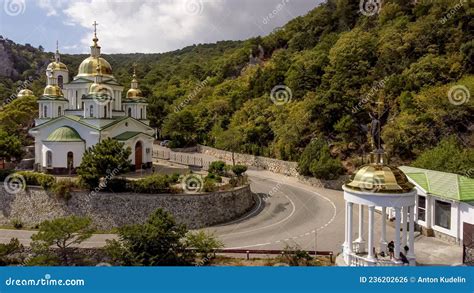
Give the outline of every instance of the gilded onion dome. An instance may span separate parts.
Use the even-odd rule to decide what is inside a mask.
[[[20,98],[23,97],[34,97],[34,93],[31,90],[27,89],[23,89],[19,91],[17,96]]]
[[[60,62],[52,61],[54,62],[49,63],[48,67],[47,65],[47,70],[54,71],[68,71],[68,69],[66,65],[64,63]]]
[[[56,85],[47,85],[44,90],[43,96],[63,97],[64,96],[62,91],[60,87]]]
[[[59,44],[57,40],[56,47],[56,51],[53,58],[51,63],[47,66],[47,70],[50,71],[68,71],[68,69],[66,65],[60,61]]]
[[[111,75],[112,77],[112,68],[111,66],[104,58],[100,57],[95,57],[91,56],[87,58],[80,64],[78,73],[77,77],[82,77],[95,76],[97,73],[97,67],[99,64],[100,68],[100,71],[101,75],[110,77]]]
[[[91,47],[91,55],[82,62],[79,67],[78,73],[77,77],[87,77],[94,76],[98,74],[99,71],[102,76],[112,77],[112,68],[109,62],[100,56],[101,55],[100,51],[101,47],[98,45],[97,28],[98,23],[94,22],[94,32],[93,43]],[[97,67],[100,67],[98,71]]]
[[[134,100],[139,100],[143,98],[143,96],[142,92],[138,87],[138,82],[136,74],[136,66],[134,63],[134,69],[133,78],[131,82],[131,87],[127,92],[127,99]]]

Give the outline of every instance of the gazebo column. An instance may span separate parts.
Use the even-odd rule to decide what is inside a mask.
[[[369,206],[369,222],[368,241],[368,256],[369,260],[375,260],[374,247],[374,214],[375,206]]]
[[[348,245],[348,232],[347,234],[348,228],[348,208],[349,202],[346,201],[345,204],[345,216],[344,235],[344,241],[343,248],[344,252],[347,251]]]
[[[356,252],[359,253],[364,253],[365,251],[365,241],[363,237],[364,233],[364,205],[360,204],[359,205],[359,212],[358,231],[358,237],[354,242],[356,245]]]
[[[409,249],[407,257],[409,261],[409,264],[412,266],[416,265],[416,258],[414,248],[414,241],[415,241],[414,237],[414,233],[415,225],[414,226],[415,218],[415,206],[411,206],[410,208],[409,217],[409,241],[408,243]]]
[[[401,208],[399,207],[395,207],[395,232],[394,251],[394,257],[397,261],[400,257],[400,232],[401,212]]]
[[[408,211],[408,207],[406,206],[405,205],[402,209],[402,229],[401,246],[403,250],[406,245],[407,245],[407,227]]]
[[[352,228],[353,224],[353,204],[352,202],[348,202],[348,216],[347,235],[348,239],[347,243],[348,247],[348,253],[352,253],[353,251],[353,243],[352,245],[353,239],[353,235],[352,237],[353,232]]]
[[[388,242],[387,244],[386,235],[386,225],[387,213],[387,209],[386,207],[382,207],[382,212],[381,210],[382,216],[381,235],[380,246],[380,250],[386,253]]]

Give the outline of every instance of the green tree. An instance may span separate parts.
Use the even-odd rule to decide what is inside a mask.
[[[22,147],[22,143],[18,137],[14,135],[9,135],[7,132],[0,129],[0,158],[5,158],[9,162],[12,158],[19,159],[21,158],[23,154]]]
[[[242,133],[238,130],[240,129],[232,128],[230,129],[225,131],[220,135],[216,138],[216,147],[223,150],[230,151],[232,154],[232,163],[234,167],[235,165],[235,153],[240,151],[241,149],[241,145],[244,143]]]
[[[124,149],[124,144],[109,138],[102,141],[86,150],[83,156],[82,161],[77,171],[81,178],[91,189],[97,187],[101,178],[112,172],[117,175],[127,172],[130,168],[131,161],[129,159],[132,150],[128,147]]]
[[[120,240],[107,240],[106,252],[112,258],[114,262],[120,265],[153,266],[163,266],[184,265],[192,263],[192,255],[186,250],[186,246],[183,240],[188,232],[185,226],[177,223],[171,214],[158,208],[154,213],[152,213],[144,224],[129,225],[119,228],[118,235]]]
[[[21,263],[21,260],[13,258],[12,257],[13,254],[21,252],[23,250],[23,246],[19,241],[17,238],[12,238],[9,243],[1,244],[0,245],[0,266],[4,266]]]
[[[164,137],[171,139],[171,147],[182,147],[189,146],[195,144],[197,136],[197,125],[196,125],[193,113],[185,109],[169,115],[166,119],[163,124],[162,133]]]
[[[189,232],[186,236],[186,243],[187,247],[194,250],[197,254],[198,259],[197,262],[198,265],[205,265],[209,263],[212,259],[217,249],[224,247],[223,243],[216,238],[213,234],[202,230],[195,232]]]
[[[456,136],[451,136],[442,140],[437,146],[422,153],[412,164],[415,167],[446,172],[456,173],[474,178],[474,174],[471,171],[474,165],[474,149],[465,149],[459,142]]]
[[[71,265],[71,261],[74,256],[76,249],[75,247],[91,237],[94,231],[91,227],[92,222],[90,218],[86,218],[74,216],[70,216],[65,218],[58,218],[51,221],[47,220],[41,223],[39,227],[39,231],[31,237],[32,241],[31,245],[36,255],[30,264],[39,264],[44,261],[48,264],[58,263],[66,266]],[[58,250],[58,254],[57,255],[51,252],[50,248],[54,248]]]

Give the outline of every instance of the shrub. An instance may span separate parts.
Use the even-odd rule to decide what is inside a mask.
[[[54,176],[46,174],[36,172],[26,171],[22,171],[14,173],[21,176],[23,176],[27,185],[41,186],[46,189],[49,189],[55,182],[56,181]]]
[[[23,224],[21,220],[19,219],[12,219],[11,222],[12,226],[16,229],[20,229],[23,228]]]
[[[170,177],[170,181],[173,183],[175,183],[179,182],[181,175],[178,173],[173,173]]]
[[[185,241],[188,248],[194,249],[196,253],[198,258],[195,265],[206,265],[210,263],[214,256],[215,251],[223,247],[223,243],[218,240],[213,234],[201,230],[197,232],[190,232],[186,235],[186,239]]]
[[[330,152],[329,147],[326,142],[321,139],[316,139],[311,141],[305,149],[298,163],[298,170],[300,174],[307,176],[313,176],[317,178],[329,180],[333,179],[337,179],[339,175],[343,174],[344,170],[343,166],[338,158],[332,158]]]
[[[312,172],[310,171],[310,167],[313,162],[313,161],[318,160],[320,156],[320,152],[323,147],[328,145],[321,139],[315,139],[310,142],[306,147],[303,152],[298,163],[298,172],[302,175],[307,176],[311,176]]]
[[[3,169],[1,170],[0,171],[0,181],[4,181],[6,177],[7,177],[15,171],[11,169]]]
[[[15,264],[20,264],[22,261],[19,259],[12,258],[12,254],[13,255],[22,251],[23,250],[23,246],[19,241],[17,238],[12,238],[9,243],[4,244],[0,244],[0,266],[5,266]]]
[[[222,183],[220,182],[222,182],[222,177],[218,175],[213,173],[209,173],[205,178],[205,179],[214,180],[216,182]]]
[[[51,188],[52,193],[54,194],[56,198],[60,199],[69,200],[71,197],[71,190],[76,187],[78,186],[76,182],[72,180],[59,180],[52,185]]]
[[[221,161],[214,161],[209,165],[209,169],[208,172],[210,173],[214,173],[222,176],[223,174],[224,176],[224,171],[226,166],[225,162]]]
[[[247,166],[243,165],[234,165],[236,166],[232,166],[232,171],[235,175],[239,177],[243,175],[242,174],[246,172],[247,170]]]
[[[158,209],[148,217],[144,223],[119,227],[118,232],[119,236],[117,240],[106,240],[107,244],[104,250],[111,259],[114,264],[132,266],[164,266],[189,265],[192,261],[192,257],[189,250],[186,250],[186,242],[183,241],[188,231],[185,225],[176,222],[172,214],[161,209]]]
[[[211,179],[205,178],[204,180],[203,187],[203,191],[206,192],[213,192],[217,190],[217,187],[215,181]]]
[[[134,181],[130,181],[130,186],[133,191],[137,193],[147,193],[151,194],[158,193],[165,193],[170,191],[170,185],[172,182],[172,180],[168,175],[154,174],[153,175]]]
[[[125,192],[129,190],[129,187],[130,181],[125,178],[120,178],[116,177],[118,178],[112,178],[106,181],[104,188],[100,191],[117,192]]]
[[[329,150],[326,145],[327,151],[321,150],[321,155],[319,159],[312,162],[310,166],[310,170],[313,176],[317,178],[329,180],[337,179],[343,172],[343,168],[341,163],[339,159],[335,159],[330,156]]]

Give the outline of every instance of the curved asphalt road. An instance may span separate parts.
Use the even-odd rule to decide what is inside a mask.
[[[341,214],[343,203],[342,192],[315,188],[299,183],[296,179],[264,171],[248,171],[252,191],[257,195],[257,203],[254,209],[239,219],[222,225],[209,228],[207,230],[215,233],[227,248],[274,249],[281,249],[288,245],[293,246],[297,245],[300,249],[311,250],[331,250],[336,251],[340,249],[344,235],[344,213]]]

